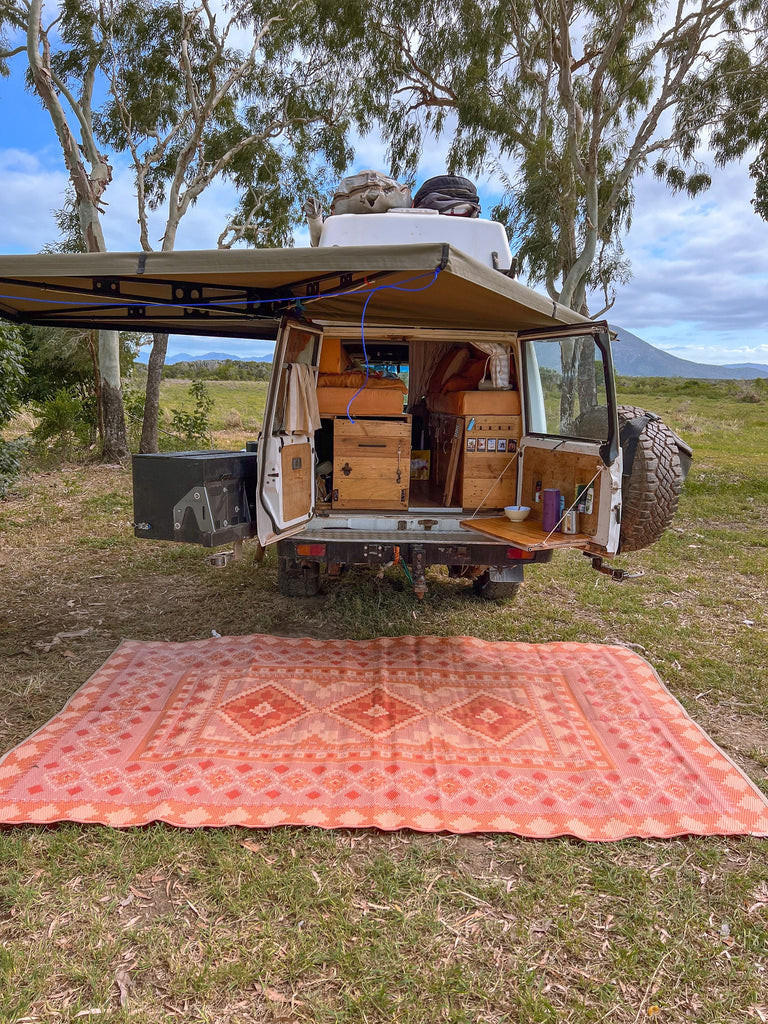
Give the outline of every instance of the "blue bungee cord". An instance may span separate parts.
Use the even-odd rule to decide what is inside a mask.
[[[373,288],[368,295],[364,304],[361,317],[361,336],[363,355],[365,362],[365,377],[362,384],[350,399],[346,408],[346,414],[349,421],[354,424],[355,422],[350,412],[351,405],[365,388],[370,378],[370,368],[365,341],[365,319],[368,306],[372,298],[378,291],[391,290],[415,293],[423,291],[433,286],[442,268],[438,266],[433,273],[432,280],[426,285],[416,288],[407,288],[402,285],[421,279],[426,275],[422,274],[398,285],[386,284]]]
[[[369,303],[377,292],[388,290],[416,293],[426,290],[433,286],[443,267],[436,267],[428,284],[415,288],[403,287],[428,275],[422,273],[399,284],[385,284],[373,287],[368,293],[361,315],[361,337],[365,367],[365,377],[362,384],[347,403],[346,414],[351,423],[356,423],[349,410],[354,401],[366,387],[370,378],[370,367],[365,340],[365,319]],[[157,308],[175,308],[179,306],[186,308],[203,308],[213,305],[220,306],[238,305],[242,304],[243,299],[208,300],[197,303],[186,303],[180,304],[139,300],[99,304],[99,308],[107,310],[139,306]],[[355,292],[365,295],[365,288],[356,288],[317,296],[294,298],[295,307],[302,315],[305,310],[304,303],[308,301],[313,302],[328,298],[349,296]],[[51,304],[59,306],[80,306],[83,300],[68,300],[38,299],[30,296],[24,301]],[[250,305],[259,305],[273,303],[273,299],[251,300]],[[18,296],[0,294],[0,298],[14,299]]]

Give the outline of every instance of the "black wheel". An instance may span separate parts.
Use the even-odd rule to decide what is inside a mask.
[[[278,590],[284,597],[312,597],[320,592],[320,565],[316,562],[303,563],[288,557],[278,556]]]
[[[639,550],[653,544],[670,525],[678,506],[685,474],[680,458],[677,438],[673,431],[658,417],[638,407],[618,406],[618,417],[625,463],[631,458],[631,471],[622,481],[622,512],[619,550],[623,552]],[[637,440],[633,456],[631,449]]]
[[[493,581],[488,571],[485,571],[473,581],[473,591],[475,595],[484,600],[494,601],[498,603],[508,603],[514,600],[518,593],[521,583],[517,582]]]

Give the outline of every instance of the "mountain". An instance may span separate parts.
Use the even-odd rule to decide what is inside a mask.
[[[743,364],[728,364],[728,368],[741,371],[746,369],[759,371],[759,376],[764,376],[768,375],[768,365],[762,364],[756,364],[747,363]]]
[[[174,364],[180,362],[226,361],[227,360],[244,361],[243,357],[223,352],[209,352],[201,355],[195,355],[184,353],[169,355],[165,359],[166,364]],[[137,361],[144,363],[148,362],[149,356],[149,348],[147,347],[141,350]],[[253,361],[266,361],[266,357],[262,357],[258,358],[254,357]]]
[[[768,376],[768,366],[757,364],[742,364],[726,366],[699,363],[679,358],[655,347],[623,328],[610,324],[612,330],[616,332],[617,340],[612,347],[614,364],[617,371],[620,375],[650,377],[674,377],[708,379],[753,379]]]
[[[620,375],[647,377],[675,377],[701,379],[751,379],[768,377],[768,365],[751,363],[722,365],[705,364],[682,359],[653,346],[626,329],[611,324],[611,329],[616,332],[617,339],[613,346],[613,357],[616,370]],[[165,363],[172,364],[183,362],[220,362],[225,360],[271,362],[272,354],[248,357],[244,357],[224,352],[208,352],[201,355],[182,353],[168,356]],[[140,351],[139,362],[146,363],[149,355],[149,348]]]

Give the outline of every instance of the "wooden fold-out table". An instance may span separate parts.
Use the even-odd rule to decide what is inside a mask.
[[[528,551],[562,548],[584,548],[592,542],[592,538],[584,534],[567,534],[556,532],[550,535],[542,529],[538,520],[528,520],[514,523],[505,516],[498,517],[468,519],[461,521],[460,525],[508,543],[513,546]]]

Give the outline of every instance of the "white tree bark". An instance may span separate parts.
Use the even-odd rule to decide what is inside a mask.
[[[31,0],[25,8],[17,4],[17,19],[26,29],[26,55],[35,90],[49,115],[61,147],[65,163],[75,194],[83,241],[89,252],[103,252],[107,250],[100,219],[102,197],[112,178],[112,169],[106,158],[99,150],[94,135],[90,107],[93,84],[93,72],[84,80],[81,99],[77,100],[56,74],[52,66],[48,33],[42,26],[43,0]],[[119,363],[119,334],[114,331],[101,331],[99,335],[99,359],[104,410],[104,449],[107,457],[120,459],[128,454]],[[71,127],[60,96],[64,97],[79,126],[79,143]]]

